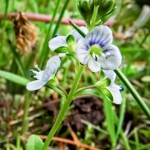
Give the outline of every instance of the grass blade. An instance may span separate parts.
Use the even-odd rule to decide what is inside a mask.
[[[20,76],[6,71],[0,70],[0,77],[2,77],[8,80],[18,84],[21,85],[26,86],[26,85],[29,81],[29,80],[25,78]]]

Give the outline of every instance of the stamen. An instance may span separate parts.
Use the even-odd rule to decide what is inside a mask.
[[[31,78],[34,78],[34,75],[30,75]]]
[[[33,72],[35,70],[31,69],[30,68],[29,72]]]
[[[120,86],[119,90],[122,91],[124,90],[124,87],[122,86]]]
[[[108,52],[105,54],[106,59],[108,59],[109,58],[111,54]]]
[[[54,37],[60,36],[59,35],[59,34],[55,34]]]
[[[98,56],[94,53],[93,52],[93,57],[96,62],[98,60]]]
[[[41,70],[38,66],[39,65],[35,65],[35,67],[38,71],[42,71]]]

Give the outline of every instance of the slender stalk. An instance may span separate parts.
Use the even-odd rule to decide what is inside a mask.
[[[117,123],[118,124],[117,127],[117,131],[116,138],[118,141],[118,138],[121,133],[123,123],[125,114],[126,104],[126,98],[125,97],[126,91],[123,96],[123,99],[119,113],[120,114],[118,119],[119,119]]]
[[[106,119],[107,129],[108,132],[110,136],[112,147],[111,149],[114,150],[116,145],[116,141],[117,143],[116,138],[115,128],[114,117],[114,111],[112,107],[112,103],[106,99],[106,97],[102,92],[101,94],[104,100],[104,110]]]
[[[22,134],[23,136],[26,132],[28,128],[28,120],[27,119],[30,105],[31,99],[31,93],[27,92],[29,93],[26,93],[25,98],[25,106],[23,120],[22,130]]]
[[[20,141],[21,143],[20,139],[20,135],[17,135],[17,143],[16,144],[17,150],[20,150]]]
[[[39,57],[39,63],[41,68],[42,68],[44,64],[47,59],[46,59],[48,56],[49,51],[48,48],[48,42],[50,37],[50,33],[53,25],[54,23],[55,17],[57,13],[59,5],[61,1],[62,0],[58,0],[56,6],[56,7],[51,20],[47,33],[45,40],[43,45],[42,50]]]
[[[140,106],[148,118],[150,119],[150,109],[148,107],[142,99],[141,97],[129,81],[123,73],[118,69],[115,70],[115,71],[118,76],[126,86],[132,95]]]
[[[96,21],[96,19],[98,14],[98,10],[99,6],[95,6],[94,4],[94,10],[92,18],[91,25],[89,28],[90,30],[94,28]]]
[[[52,37],[55,36],[56,32],[57,33],[59,26],[61,23],[62,18],[66,9],[68,5],[70,0],[66,0],[66,1],[63,7],[61,13],[60,11],[60,15],[57,23],[53,33]]]
[[[69,93],[67,98],[64,103],[59,113],[53,126],[49,133],[42,149],[43,150],[47,150],[48,147],[52,139],[56,132],[63,120],[72,100],[76,91],[77,87],[79,83],[79,81],[83,72],[84,68],[84,66],[80,65],[80,66],[76,75],[74,81],[72,85],[72,87]]]

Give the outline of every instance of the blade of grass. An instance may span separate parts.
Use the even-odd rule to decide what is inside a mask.
[[[124,145],[126,150],[131,150],[128,139],[125,135],[125,134],[122,130],[121,135],[123,142],[124,140]]]
[[[139,144],[140,146],[139,139],[137,129],[136,127],[134,130],[134,135],[136,147],[136,150],[139,150]]]
[[[18,84],[21,85],[26,86],[26,85],[29,81],[29,80],[25,78],[20,76],[6,71],[0,70],[0,77],[2,77],[8,80]]]
[[[28,130],[28,122],[29,122],[27,118],[28,117],[29,109],[32,97],[32,93],[31,92],[27,92],[25,95],[25,101],[24,112],[22,126],[22,135],[25,135],[27,130]]]
[[[120,113],[118,114],[120,114],[118,119],[117,124],[118,125],[117,128],[116,140],[118,140],[118,138],[121,132],[124,119],[125,114],[126,102],[126,98],[125,97],[126,91],[123,96],[122,95],[123,99],[120,109]]]
[[[150,118],[150,109],[149,108],[142,99],[138,92],[136,90],[133,86],[129,81],[125,75],[118,69],[120,68],[116,69],[115,71],[117,75],[122,81],[128,89],[132,95],[135,99],[136,101],[142,109],[144,113],[145,113],[149,120]]]
[[[12,48],[13,49],[11,49],[15,59],[15,61],[18,67],[21,74],[25,77],[26,77],[26,73],[23,65],[19,55],[16,51],[16,50]]]
[[[4,39],[5,35],[6,22],[8,10],[9,2],[9,0],[6,0],[5,3],[4,17],[2,24],[3,28],[1,29],[3,30],[2,33],[2,38],[3,36],[1,43],[0,42],[1,48],[2,50],[4,46],[3,47],[5,39],[5,37]]]
[[[112,145],[112,149],[115,149],[116,143],[116,137],[115,130],[114,115],[114,111],[112,107],[112,103],[105,98],[105,96],[103,96],[104,102],[104,110],[106,119],[107,129],[110,136],[111,141]]]
[[[21,58],[17,52],[16,49],[16,47],[13,43],[9,38],[10,33],[7,31],[8,39],[8,43],[13,54],[15,59],[15,61],[18,67],[20,72],[22,75],[22,76],[26,77],[26,74],[25,69],[22,63]]]
[[[57,13],[61,0],[57,0],[56,7],[54,12],[52,16],[52,20],[50,22],[46,37],[44,42],[43,45],[42,49],[39,56],[39,65],[41,69],[44,65],[46,60],[47,60],[49,51],[48,47],[48,43],[50,38],[50,34],[52,29],[52,27],[54,23],[55,17]]]
[[[61,12],[60,13],[60,17],[59,15],[58,21],[55,28],[53,33],[52,36],[53,38],[57,32],[59,27],[61,23],[62,18],[67,7],[70,1],[71,0],[66,0],[64,4]]]

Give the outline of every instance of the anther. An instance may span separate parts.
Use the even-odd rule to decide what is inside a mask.
[[[35,68],[39,71],[40,71],[42,70],[38,67],[37,63],[34,68]]]
[[[124,87],[122,86],[120,86],[119,90],[122,91],[124,90]]]
[[[108,59],[109,58],[111,54],[108,52],[105,54],[106,59]]]

